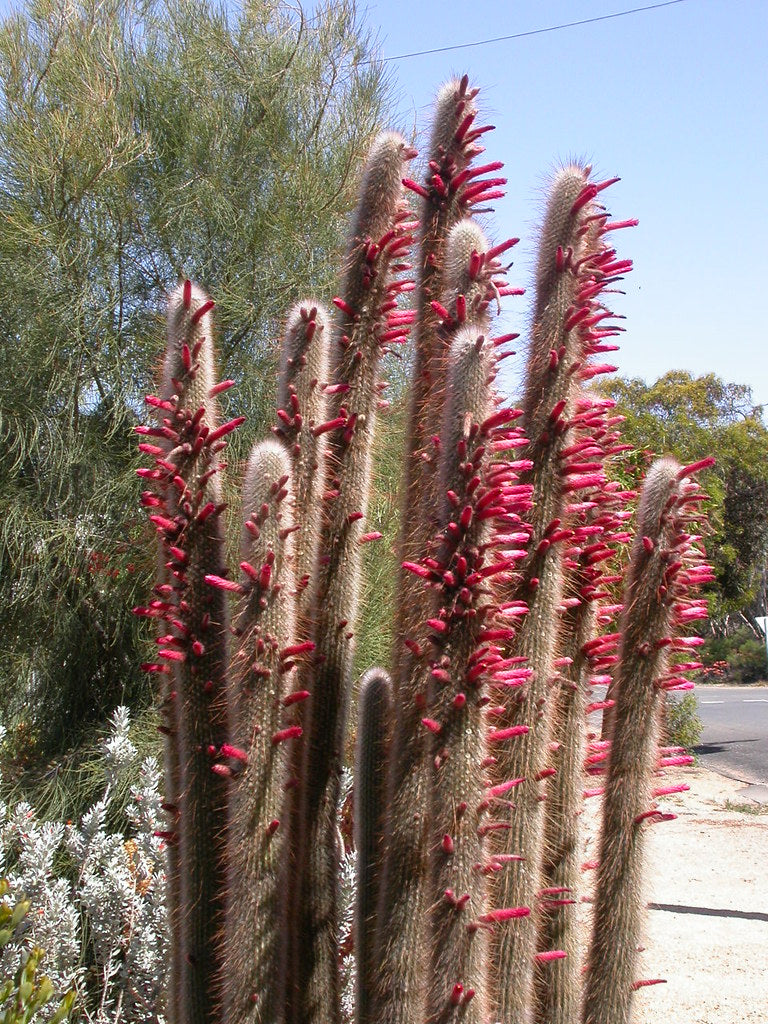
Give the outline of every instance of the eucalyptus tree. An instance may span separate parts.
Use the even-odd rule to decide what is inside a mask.
[[[630,461],[670,453],[687,463],[712,455],[717,463],[703,474],[704,484],[710,496],[709,515],[714,534],[708,541],[715,570],[715,580],[710,589],[711,626],[717,631],[728,627],[729,616],[744,617],[757,633],[754,616],[765,614],[765,581],[768,562],[768,430],[764,418],[764,408],[755,403],[750,386],[726,382],[712,373],[696,377],[685,371],[674,369],[652,383],[618,377],[602,385],[602,390],[617,401],[618,411],[626,417],[622,432],[637,453],[626,456]]]

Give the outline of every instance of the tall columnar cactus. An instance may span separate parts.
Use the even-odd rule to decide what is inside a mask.
[[[372,466],[372,448],[379,395],[379,365],[384,349],[403,339],[410,317],[397,311],[397,297],[407,284],[392,271],[408,252],[411,244],[409,212],[402,199],[402,177],[412,152],[399,134],[386,133],[377,140],[366,163],[356,218],[352,230],[342,295],[334,300],[339,314],[331,350],[329,420],[315,427],[315,433],[328,433],[324,495],[324,527],[320,542],[319,601],[314,636],[316,647],[301,780],[298,863],[302,878],[296,925],[299,943],[295,965],[300,989],[295,1011],[301,1021],[334,1019],[338,1013],[337,884],[337,806],[360,594],[361,544],[378,536],[364,531]]]
[[[569,594],[561,606],[561,646],[551,693],[552,725],[548,776],[545,783],[546,809],[537,944],[536,983],[536,1018],[554,1024],[565,1024],[578,1018],[581,987],[579,955],[580,935],[575,906],[581,878],[583,838],[579,827],[585,793],[584,759],[587,755],[587,713],[605,708],[606,702],[589,702],[591,684],[614,659],[613,650],[616,634],[609,631],[619,608],[609,603],[611,578],[602,567],[616,555],[616,546],[630,538],[625,530],[626,502],[632,495],[611,484],[584,493],[580,509],[575,512],[571,547],[566,551],[565,562],[570,574]],[[591,457],[603,457],[617,449],[617,434],[606,427],[593,427],[593,442],[587,450]]]
[[[356,1024],[372,1024],[375,1019],[373,1013],[377,966],[375,957],[376,915],[380,895],[381,863],[385,840],[387,789],[386,765],[391,738],[392,696],[391,679],[385,671],[376,668],[366,671],[360,682],[355,768],[354,809],[355,847],[357,858],[354,944],[356,960]]]
[[[316,570],[322,522],[321,516],[327,433],[315,429],[326,422],[327,398],[329,317],[323,306],[316,302],[302,302],[293,308],[287,318],[281,356],[277,401],[278,424],[273,430],[289,449],[292,463],[296,507],[312,513],[301,525],[297,538],[296,574],[298,594],[299,631],[308,636],[315,613],[315,600],[318,578]]]
[[[482,1022],[488,1020],[490,998],[487,926],[496,918],[486,905],[485,858],[486,769],[495,732],[487,727],[489,691],[505,681],[497,644],[512,632],[498,603],[496,580],[511,568],[510,550],[497,550],[510,543],[505,531],[510,515],[523,503],[506,488],[516,480],[512,467],[495,459],[494,445],[512,415],[509,410],[496,410],[492,388],[495,355],[494,348],[478,326],[466,325],[456,333],[448,356],[447,397],[438,470],[444,528],[421,568],[439,597],[436,615],[430,621],[432,653],[424,726],[429,732],[429,818],[431,822],[429,887],[430,945],[428,1020]]]
[[[330,319],[323,306],[314,301],[299,302],[288,314],[282,343],[277,398],[277,422],[272,431],[286,446],[291,459],[295,507],[304,512],[296,540],[296,643],[310,644],[317,615],[318,561],[324,514],[325,471],[328,434],[322,427],[327,422]],[[286,805],[283,816],[287,823],[286,863],[294,863],[301,857],[300,840],[303,835],[300,823],[304,750],[301,741],[290,745],[290,766]],[[298,691],[310,695],[312,663],[304,658],[299,665]],[[289,884],[287,892],[287,919],[296,920],[301,892]],[[298,701],[294,708],[294,727],[303,730],[306,708],[306,701]],[[292,951],[286,960],[296,961],[298,954],[294,946],[297,930],[284,929],[286,945]],[[296,981],[286,974],[285,980],[291,991]]]
[[[419,564],[404,560],[403,569],[431,586],[421,599],[422,621],[413,623],[412,635],[398,637],[408,658],[398,648],[393,656],[399,681],[390,772],[390,799],[387,846],[378,919],[380,971],[376,1007],[384,1021],[403,1022],[424,1016],[426,994],[423,981],[428,965],[428,923],[434,892],[430,884],[430,808],[441,800],[433,794],[433,754],[425,737],[425,722],[430,723],[431,706],[438,699],[433,680],[452,676],[449,670],[432,663],[432,648],[450,639],[449,647],[456,647],[452,681],[457,699],[464,692],[458,662],[480,656],[479,624],[487,609],[480,612],[466,563],[478,557],[471,545],[483,547],[480,537],[489,528],[488,515],[473,519],[473,505],[484,491],[478,489],[492,454],[492,442],[475,434],[495,410],[494,380],[498,346],[488,337],[490,300],[505,286],[498,257],[513,242],[491,248],[477,225],[465,219],[454,225],[443,245],[442,302],[433,302],[440,317],[438,342],[444,347],[445,382],[438,391],[444,393],[445,411],[433,458],[436,464],[429,485],[437,505],[424,510],[439,538]],[[477,678],[464,722],[480,705],[482,680]],[[400,604],[411,604],[414,590],[410,584],[400,590]],[[470,812],[463,830],[471,827],[475,812]],[[401,628],[412,613],[401,612]],[[464,542],[473,550],[455,551]],[[481,786],[479,773],[470,788]],[[447,564],[456,557],[460,569]],[[491,502],[490,508],[497,512],[499,502]],[[499,417],[500,424],[506,423],[506,412]],[[466,614],[458,614],[464,601]]]
[[[187,281],[177,288],[169,300],[167,345],[161,397],[146,400],[158,412],[158,425],[138,429],[156,443],[144,442],[141,449],[155,458],[155,468],[142,472],[153,488],[143,498],[160,538],[161,571],[156,600],[145,611],[160,618],[166,631],[160,639],[159,662],[151,667],[166,678],[162,707],[165,715],[169,869],[173,958],[169,1001],[176,1019],[191,1022],[213,1021],[216,1017],[223,964],[218,936],[223,927],[227,876],[224,846],[228,781],[210,767],[230,737],[231,697],[228,676],[228,612],[225,593],[204,584],[205,574],[224,574],[224,540],[221,522],[220,453],[225,437],[241,420],[217,426],[216,395],[230,383],[215,383],[211,309],[214,302]]]
[[[274,1021],[278,1013],[284,948],[281,924],[286,886],[284,800],[288,769],[284,740],[294,738],[298,727],[286,718],[305,695],[304,691],[287,688],[297,647],[292,643],[296,629],[295,523],[291,486],[291,460],[285,448],[274,439],[254,446],[245,474],[243,494],[244,523],[241,546],[241,609],[234,625],[238,644],[231,663],[234,716],[232,743],[221,752],[229,763],[221,764],[222,774],[234,776],[230,792],[228,913],[226,923],[226,968],[223,979],[227,1021]]]
[[[669,654],[694,646],[700,641],[676,635],[680,627],[703,614],[702,602],[689,598],[690,587],[713,577],[688,526],[702,495],[690,474],[713,460],[706,460],[697,466],[682,468],[670,457],[653,464],[643,486],[625,598],[613,721],[613,739],[609,760],[595,895],[592,942],[588,956],[584,1024],[629,1024],[633,990],[642,983],[634,976],[641,921],[643,839],[647,822],[665,816],[653,801],[664,791],[653,790],[651,780],[658,761],[657,737],[661,702],[665,690],[680,685],[680,667],[670,668]]]
[[[547,757],[551,733],[550,692],[558,652],[559,608],[565,593],[563,544],[572,539],[572,504],[579,493],[603,483],[602,458],[586,457],[579,445],[570,456],[562,454],[580,440],[590,440],[590,409],[577,408],[583,381],[606,367],[588,363],[589,356],[604,349],[606,330],[598,327],[609,313],[599,304],[600,292],[630,263],[618,263],[604,241],[607,217],[595,198],[607,183],[593,184],[585,167],[565,167],[554,179],[543,226],[536,275],[536,297],[523,406],[523,425],[530,444],[526,450],[533,467],[524,478],[533,487],[532,534],[528,557],[509,587],[508,598],[527,602],[529,610],[507,652],[525,659],[530,676],[510,697],[502,721],[504,728],[525,727],[526,731],[500,746],[493,776],[497,784],[519,778],[505,828],[499,831],[499,851],[520,858],[499,874],[496,900],[501,907],[528,907],[534,919],[521,919],[498,931],[497,942],[501,982],[498,992],[498,1013],[504,1020],[523,1021],[532,998],[538,900],[550,903],[550,894],[542,891],[543,821],[542,782],[550,770]],[[514,986],[504,981],[515,977]]]
[[[167,1012],[173,1024],[342,1024],[337,914],[339,793],[360,596],[361,546],[379,536],[366,525],[381,357],[416,327],[402,498],[401,554],[391,680],[383,670],[368,672],[361,687],[354,809],[358,862],[355,925],[358,1024],[489,1024],[626,1022],[635,978],[642,840],[647,823],[666,817],[651,801],[670,787],[652,788],[653,771],[683,758],[658,755],[654,727],[659,699],[696,663],[667,661],[695,642],[677,632],[704,609],[684,592],[710,578],[689,524],[702,494],[676,464],[665,460],[648,475],[619,631],[612,625],[621,573],[609,560],[626,539],[629,494],[610,481],[609,460],[622,450],[610,402],[584,390],[584,382],[609,369],[598,357],[616,346],[602,297],[629,267],[605,241],[609,231],[633,222],[610,223],[587,167],[568,166],[555,177],[542,235],[529,361],[522,412],[506,406],[497,392],[497,368],[509,336],[491,337],[491,315],[501,297],[521,290],[508,286],[501,257],[515,241],[490,245],[471,216],[502,195],[501,163],[472,164],[481,151],[475,90],[462,78],[441,89],[424,183],[403,177],[414,153],[398,134],[381,135],[366,164],[333,324],[314,300],[300,303],[288,315],[281,364],[275,439],[254,448],[246,475],[240,581],[229,578],[224,565],[219,451],[240,419],[216,425],[216,396],[233,382],[214,383],[210,299],[186,281],[171,295],[164,381],[142,449],[154,459],[144,497],[160,539],[160,581],[145,614],[161,621],[160,655],[150,667],[163,681],[170,895],[174,950]],[[593,941],[583,993],[572,905],[580,897],[580,798],[608,762]],[[585,735],[591,684],[609,679],[616,661],[614,746]],[[403,198],[403,185],[420,196],[422,211],[414,309],[401,304],[414,223]],[[227,600],[236,602],[230,629]]]
[[[400,553],[403,561],[420,557],[434,532],[435,483],[433,470],[431,437],[439,431],[447,347],[443,316],[439,304],[445,288],[443,277],[445,243],[452,227],[476,209],[502,195],[500,187],[507,180],[492,176],[504,166],[499,161],[473,166],[473,161],[484,151],[479,141],[492,127],[477,124],[478,109],[475,100],[478,92],[465,77],[447,82],[438,94],[424,183],[405,178],[404,184],[420,198],[414,337],[413,371],[410,395],[403,483]],[[423,623],[420,586],[404,569],[400,576],[395,628],[400,639],[413,636]],[[402,645],[395,654],[397,665],[394,681],[396,692],[411,673],[410,651]],[[412,700],[406,697],[403,706],[412,706]]]
[[[406,183],[421,199],[419,259],[417,265],[418,280],[417,317],[415,331],[413,387],[410,396],[409,434],[406,453],[405,506],[402,527],[403,558],[419,557],[431,535],[422,510],[427,507],[430,475],[423,455],[429,454],[431,435],[436,432],[439,421],[438,407],[430,393],[441,384],[444,344],[440,336],[440,317],[430,303],[440,298],[443,251],[448,230],[464,215],[466,203],[462,202],[463,186],[470,178],[469,165],[478,151],[476,89],[470,89],[467,77],[447,83],[440,91],[429,153],[429,167],[423,185],[407,178]],[[413,603],[401,598],[399,609],[401,634],[409,635],[420,622],[420,589],[416,585]],[[405,574],[401,585],[407,588],[411,582]]]

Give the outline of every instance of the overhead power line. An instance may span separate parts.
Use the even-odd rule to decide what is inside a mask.
[[[570,28],[614,19],[643,12],[655,10],[687,2],[687,0],[666,0],[662,2],[604,15],[540,28],[478,41],[450,45],[379,58],[383,62],[392,61],[486,45],[497,42],[515,40],[527,37],[544,34]],[[364,63],[372,63],[372,60]]]

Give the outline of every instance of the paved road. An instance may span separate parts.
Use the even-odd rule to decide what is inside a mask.
[[[695,689],[699,711],[704,727],[700,743],[696,750],[704,765],[721,773],[753,785],[768,785],[768,687],[700,686]]]

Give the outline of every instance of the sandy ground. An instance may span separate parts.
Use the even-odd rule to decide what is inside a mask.
[[[667,983],[646,987],[635,993],[635,1024],[762,1024],[768,1020],[768,805],[762,805],[762,815],[733,809],[746,804],[756,809],[761,805],[750,803],[743,784],[700,768],[665,774],[665,782],[688,782],[690,792],[664,799],[662,806],[679,816],[648,830],[648,901],[652,904],[684,910],[650,908],[647,914],[645,948],[641,956],[640,978],[665,978]]]

